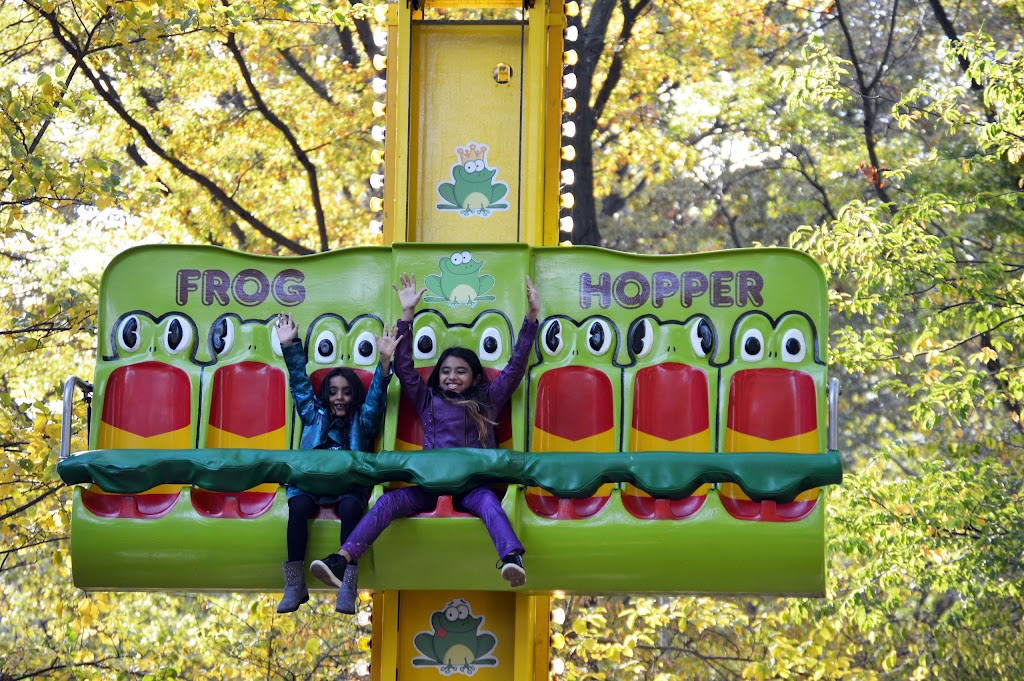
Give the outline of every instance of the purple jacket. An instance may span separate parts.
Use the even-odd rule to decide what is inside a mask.
[[[412,355],[413,331],[411,321],[398,321],[398,334],[404,338],[396,348],[393,359],[394,372],[399,378],[403,389],[418,413],[423,427],[423,449],[454,448],[466,447],[495,448],[495,428],[489,428],[485,442],[481,443],[475,426],[470,419],[466,408],[449,402],[440,394],[430,389],[414,368]],[[528,359],[539,329],[539,322],[525,319],[508,363],[498,376],[486,386],[487,395],[486,416],[492,421],[517,388],[525,372]]]

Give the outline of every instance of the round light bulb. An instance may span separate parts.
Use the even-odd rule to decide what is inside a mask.
[[[562,83],[564,88],[568,90],[572,90],[576,88],[577,84],[577,77],[575,73],[568,73],[563,76]]]
[[[383,188],[384,184],[384,178],[383,174],[378,173],[374,173],[370,175],[369,184],[374,189],[379,189]]]
[[[383,142],[385,138],[385,128],[381,126],[373,126],[371,129],[371,133],[372,139],[378,142]]]
[[[574,184],[575,178],[574,172],[572,168],[568,168],[561,171],[560,176],[560,180],[561,184],[566,185],[570,185]]]
[[[562,124],[562,136],[571,138],[575,136],[576,132],[576,124],[572,121],[567,121]]]
[[[566,27],[564,34],[565,40],[569,42],[574,42],[578,40],[579,34],[578,27],[574,25]]]

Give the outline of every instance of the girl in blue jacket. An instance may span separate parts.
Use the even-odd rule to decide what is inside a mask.
[[[402,308],[402,317],[397,326],[397,342],[408,336],[409,340],[398,344],[395,355],[395,371],[402,383],[402,389],[416,408],[423,426],[423,449],[476,447],[494,448],[496,416],[517,388],[524,374],[539,325],[540,296],[528,277],[526,283],[528,311],[508,363],[495,380],[488,383],[476,353],[466,348],[452,347],[443,352],[426,383],[414,368],[411,348],[414,311],[426,289],[417,289],[414,275],[403,274],[400,279],[401,287],[395,286]],[[327,584],[340,585],[354,563],[393,519],[419,514],[434,508],[438,496],[419,487],[402,487],[383,494],[336,553],[310,563],[311,574]],[[481,517],[499,556],[498,567],[503,578],[513,587],[523,586],[527,578],[522,558],[524,550],[493,490],[487,487],[478,487],[465,494],[453,497],[455,509]]]
[[[346,368],[335,368],[327,374],[316,394],[306,371],[306,353],[297,339],[298,329],[290,314],[278,314],[276,330],[288,370],[291,394],[303,427],[300,444],[303,449],[343,449],[371,451],[386,405],[387,386],[390,380],[391,359],[399,338],[395,329],[385,327],[383,334],[377,338],[379,361],[367,393],[355,372]],[[287,561],[283,564],[285,591],[277,609],[279,613],[292,612],[309,599],[305,578],[304,561],[309,532],[309,520],[316,516],[321,506],[333,506],[341,522],[340,538],[344,542],[366,510],[372,489],[362,488],[340,495],[313,495],[293,486],[286,487],[289,510],[287,528]],[[354,563],[348,566],[339,585],[338,603],[354,601],[359,564]]]

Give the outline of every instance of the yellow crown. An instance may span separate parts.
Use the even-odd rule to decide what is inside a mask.
[[[464,164],[469,161],[481,160],[486,162],[487,146],[482,145],[478,147],[476,144],[472,143],[464,148],[460,147],[455,149],[458,155],[461,163]]]

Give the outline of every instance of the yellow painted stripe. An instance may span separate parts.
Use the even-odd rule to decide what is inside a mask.
[[[206,447],[211,448],[267,449],[285,449],[286,442],[285,437],[285,427],[280,428],[260,435],[249,438],[220,429],[211,425],[208,429],[206,441]]]
[[[255,437],[249,438],[225,431],[209,425],[206,441],[209,448],[269,449],[285,449],[285,428],[283,427]],[[273,493],[280,487],[277,483],[264,483],[244,491],[248,492]]]
[[[534,427],[532,451],[536,453],[551,452],[610,452],[614,450],[614,429],[610,429],[602,433],[579,440],[568,440]],[[594,496],[610,496],[614,484],[608,483],[600,486]],[[555,496],[540,488],[530,487],[526,492],[542,496]]]
[[[802,434],[777,440],[769,440],[727,429],[724,449],[728,452],[776,452],[814,454],[821,453],[817,430]]]
[[[818,454],[820,450],[817,430],[799,435],[774,441],[764,439],[727,429],[726,433],[725,450],[731,452],[779,452],[801,454]],[[741,500],[750,500],[740,487],[733,483],[724,483],[719,491],[722,495]],[[819,493],[816,488],[799,493],[794,501],[810,501],[818,498]]]
[[[675,440],[667,440],[633,429],[631,437],[632,451],[667,451],[690,452],[710,452],[711,448],[710,435],[710,429]],[[625,484],[623,494],[641,497],[650,497],[650,495],[631,484]],[[711,484],[703,484],[690,496],[705,496],[711,488]]]
[[[614,429],[610,429],[602,433],[577,440],[563,438],[535,427],[533,430],[532,451],[536,453],[551,452],[611,452],[615,450]]]
[[[105,423],[101,423],[98,444],[98,449],[186,449],[192,447],[191,438],[191,426],[148,437],[141,436]]]

